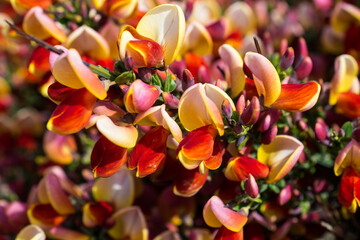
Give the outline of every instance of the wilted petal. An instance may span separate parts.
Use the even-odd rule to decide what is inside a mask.
[[[360,117],[360,95],[349,92],[345,92],[347,93],[340,93],[338,99],[338,101],[336,107],[336,112],[337,112],[344,115],[352,120],[354,120]]]
[[[82,221],[85,226],[90,228],[103,225],[108,218],[111,214],[113,210],[110,204],[106,202],[100,201],[102,202],[89,202],[84,205],[82,211],[83,215],[82,216]]]
[[[360,21],[360,9],[357,7],[351,4],[343,2],[338,2],[340,3],[337,3],[331,15],[330,21],[331,25],[335,30],[340,31],[346,31],[352,23],[359,23]]]
[[[243,61],[239,53],[231,46],[227,44],[223,44],[225,45],[220,46],[218,51],[221,58],[229,67],[230,71],[231,85],[230,83],[231,91],[231,97],[234,98],[238,96],[244,88],[245,86],[245,75],[243,69]]]
[[[122,239],[127,238],[130,240],[144,240],[148,239],[149,232],[147,228],[145,219],[143,213],[139,207],[133,206],[134,207],[129,207],[119,210],[113,214],[112,219],[115,223],[113,227],[107,232],[111,237],[117,239]]]
[[[179,196],[186,197],[190,197],[196,194],[202,187],[205,183],[208,175],[208,170],[205,174],[201,174],[198,169],[196,169],[188,170],[182,167],[179,167],[176,175],[174,181],[174,186],[173,190],[174,194]]]
[[[93,196],[96,201],[104,201],[113,204],[114,208],[117,209],[123,208],[131,205],[134,201],[135,189],[134,180],[130,172],[127,169],[123,168],[118,171],[118,172],[111,176],[107,178],[100,178],[96,179],[94,184],[92,188],[92,192]]]
[[[345,92],[349,91],[353,83],[356,79],[358,72],[358,64],[354,57],[350,55],[346,54],[341,54],[343,55],[338,56],[335,61],[335,73],[332,80],[331,79],[330,89],[329,104],[332,105],[336,104],[338,97],[341,92]]]
[[[224,13],[225,17],[229,19],[233,31],[238,30],[240,30],[243,35],[245,35],[252,32],[256,30],[256,17],[251,7],[245,2],[235,2],[228,7]]]
[[[76,89],[82,88],[84,87],[96,97],[102,100],[107,96],[107,92],[101,82],[98,78],[83,62],[78,52],[74,49],[70,49],[67,53],[59,56],[55,61],[52,68],[52,72],[56,80],[62,84],[69,87]]]
[[[205,27],[201,24],[195,21],[192,21],[187,25],[185,33],[184,42],[181,49],[181,53],[187,52],[187,51],[196,53],[196,54],[200,55],[204,55],[209,54],[212,52],[213,48],[213,42],[211,37],[209,33]]]
[[[46,15],[41,7],[37,6],[32,8],[26,13],[26,14],[23,21],[23,28],[26,33],[34,36],[40,39],[46,39],[50,37],[53,37],[59,41],[62,42],[66,41],[66,37],[65,33],[61,30],[51,18]]]
[[[27,213],[30,223],[37,225],[42,228],[45,229],[59,225],[65,220],[66,216],[61,215],[54,210],[50,204],[32,204],[29,208],[27,212]]]
[[[149,109],[155,102],[159,96],[160,94],[158,90],[155,86],[147,84],[142,81],[138,79],[133,82],[130,86],[125,96],[124,97],[124,103],[127,111],[131,113],[136,113],[143,112]]]
[[[360,146],[358,142],[356,140],[352,139],[347,145],[339,154],[336,158],[335,161],[334,168],[334,172],[336,176],[340,176],[347,168],[351,167],[357,170],[358,171],[360,171],[360,160],[359,162],[360,156]]]
[[[227,166],[225,170],[225,177],[232,181],[243,181],[247,179],[248,179],[250,173],[255,179],[267,178],[266,177],[268,176],[269,172],[269,168],[264,164],[260,162],[256,159],[244,156],[239,156],[241,157],[231,158],[229,161]]]
[[[281,91],[280,95],[276,100],[271,106],[271,107],[283,110],[292,111],[306,111],[313,107],[316,104],[320,94],[321,86],[317,83],[313,81],[309,81],[311,82],[300,84],[281,84]]]
[[[203,217],[205,221],[208,226],[218,228],[224,225],[228,229],[235,232],[239,232],[243,227],[247,221],[247,217],[241,214],[226,207],[220,198],[216,196],[212,196],[208,201],[204,207],[203,212]]]
[[[109,140],[113,143],[121,147],[126,148],[131,148],[135,146],[138,137],[138,133],[136,128],[133,125],[120,122],[119,121],[119,125],[114,124],[114,123],[110,118],[106,116],[103,116],[97,120],[96,125],[99,131]]]
[[[166,111],[165,109],[165,105],[164,104],[160,106],[156,106],[152,107],[146,111],[141,113],[136,116],[134,123],[137,124],[145,126],[162,126],[166,129],[170,131],[174,138],[179,142],[182,140],[182,132],[180,128],[173,118],[172,119]]]
[[[251,52],[247,52],[245,56],[244,61],[245,63],[252,73],[256,88],[259,96],[264,95],[264,106],[271,106],[280,95],[281,91],[281,85],[279,77],[277,72],[275,68],[272,64],[267,58],[260,54]]]
[[[278,181],[284,177],[293,167],[296,163],[300,156],[300,155],[304,148],[303,144],[298,140],[292,136],[282,135],[278,135],[270,144],[266,145],[262,144],[258,150],[258,160],[270,167],[270,172],[267,181],[269,183],[273,183]]]
[[[128,164],[129,169],[133,169],[137,167],[137,177],[144,177],[155,172],[164,164],[166,157],[166,149],[167,138],[170,132],[161,126],[159,126],[152,129],[145,134],[136,145],[132,151],[129,159]]]
[[[355,212],[356,212],[357,208],[360,204],[360,174],[354,168],[350,167],[350,168],[346,169],[341,179],[341,180],[338,192],[338,199],[341,204],[350,209],[350,211]]]
[[[67,40],[64,46],[69,49],[72,48],[76,49],[80,55],[86,55],[92,58],[97,59],[104,59],[109,57],[110,53],[109,45],[103,37],[97,32],[91,28],[85,25],[83,25],[75,30],[69,35]]]
[[[73,136],[65,136],[56,134],[50,131],[46,131],[44,135],[43,144],[43,148],[46,155],[50,158],[52,162],[59,164],[65,164],[63,165],[70,164],[73,160],[73,154],[75,154],[77,148],[75,140]]]
[[[16,240],[45,240],[46,238],[45,232],[38,226],[33,224],[32,224],[23,228],[17,235],[15,239]]]
[[[122,165],[126,162],[127,158],[127,148],[120,147],[109,141],[106,137],[102,136],[96,143],[93,148],[91,155],[91,168],[94,173],[94,177],[108,177],[112,175],[120,169]]]
[[[217,232],[214,238],[214,240],[242,240],[244,239],[243,232],[243,228],[239,231],[238,232],[234,232],[228,229],[224,226],[222,226]]]
[[[90,237],[83,233],[82,233],[68,229],[63,227],[57,226],[58,227],[51,228],[48,232],[49,237],[55,239],[65,239],[82,240],[90,240]]]
[[[137,25],[136,30],[142,35],[151,39],[160,44],[164,52],[164,62],[165,66],[166,66],[173,62],[179,51],[183,41],[185,32],[185,19],[184,14],[182,10],[179,6],[175,5],[168,4],[164,4],[156,7],[147,12],[141,19]]]
[[[71,214],[75,212],[75,209],[61,185],[60,182],[55,174],[50,173],[45,176],[45,180],[44,182],[47,195],[50,202],[50,203],[56,212],[57,211],[59,214],[64,215]]]
[[[97,99],[88,91],[84,88],[78,90],[68,97],[62,102],[57,107],[54,111],[49,120],[47,124],[47,129],[56,133],[61,134],[71,134],[79,131],[84,128],[90,117],[94,106]]]

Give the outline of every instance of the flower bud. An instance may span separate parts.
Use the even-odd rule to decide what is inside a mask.
[[[178,108],[179,100],[179,99],[170,93],[168,92],[162,92],[162,96],[164,100],[164,101],[169,108],[172,109],[176,109]]]
[[[288,42],[286,38],[283,38],[280,43],[279,51],[281,56],[284,55],[288,48]]]
[[[280,69],[283,71],[289,68],[293,63],[295,58],[294,53],[294,52],[293,48],[289,47],[286,51],[281,57],[279,65]]]
[[[261,113],[260,119],[258,122],[258,130],[261,132],[266,132],[272,125],[276,123],[280,116],[280,111],[276,109],[270,109]]]
[[[241,95],[240,96],[236,104],[236,109],[239,115],[241,115],[243,112],[245,108],[246,104],[246,102],[245,93]]]
[[[245,125],[250,126],[256,123],[259,118],[260,114],[260,103],[258,98],[259,97],[253,96],[250,103],[245,109],[241,115],[241,120]]]
[[[321,118],[317,118],[317,120],[315,126],[315,134],[316,138],[320,141],[323,141],[327,139],[328,131],[327,132],[327,127],[325,123]]]
[[[282,206],[288,202],[291,198],[292,194],[292,190],[290,185],[288,185],[283,189],[281,190],[278,196],[278,202],[280,206]]]
[[[186,64],[184,60],[180,60],[182,61],[175,61],[170,64],[169,68],[173,74],[177,76],[177,78],[182,79],[183,77],[183,73],[186,67]]]
[[[307,129],[307,125],[305,121],[303,119],[299,119],[301,120],[298,120],[296,124],[297,124],[297,126],[300,130],[305,131]]]
[[[311,58],[308,56],[306,56],[297,67],[295,70],[297,78],[300,80],[305,78],[306,77],[311,73],[313,65]]]
[[[251,173],[249,173],[248,179],[246,181],[244,186],[245,188],[246,193],[252,198],[256,198],[257,197],[259,192],[258,187],[258,186],[255,179]]]
[[[124,60],[124,65],[126,69],[127,70],[129,71],[133,69],[134,65],[134,61],[132,57],[128,56],[126,56]]]
[[[220,18],[219,20],[207,26],[206,28],[211,36],[211,37],[213,40],[214,41],[221,41],[225,39],[229,32],[230,28],[229,23],[226,18]]]
[[[296,53],[295,55],[297,56],[296,63],[297,64],[300,62],[298,61],[302,59],[300,58],[304,58],[308,56],[308,50],[306,42],[304,38],[300,38],[298,41],[297,47],[296,49]]]
[[[251,71],[248,66],[247,66],[245,62],[243,64],[243,70],[245,74],[248,78],[253,79],[253,76]]]
[[[261,134],[261,142],[264,144],[270,144],[275,138],[277,134],[278,130],[278,129],[277,125],[275,125],[272,127],[267,131]]]
[[[151,83],[150,82],[152,79],[152,73],[150,68],[138,68],[138,74],[140,79],[147,83]]]
[[[224,100],[221,106],[222,112],[222,113],[225,117],[227,119],[231,119],[231,117],[233,113],[233,112],[232,108],[228,99],[224,99]]]
[[[203,65],[201,65],[198,69],[198,81],[202,83],[211,83],[211,78],[210,71]]]
[[[355,139],[359,144],[360,142],[360,127],[355,128],[352,132],[352,138]]]
[[[193,76],[191,72],[187,69],[186,68],[183,72],[182,82],[182,86],[183,90],[184,91],[190,87],[195,84],[195,81]]]

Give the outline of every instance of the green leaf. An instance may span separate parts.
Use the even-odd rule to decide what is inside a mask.
[[[268,184],[265,183],[261,185],[260,190],[259,192],[262,193],[268,189]]]
[[[162,88],[162,80],[158,74],[154,74],[153,73],[152,78],[151,84],[156,86],[160,86],[158,87]]]
[[[175,90],[177,85],[175,80],[173,79],[171,79],[169,90],[169,92],[173,92]]]
[[[166,78],[164,82],[164,89],[162,89],[166,92],[169,92],[171,81],[172,79],[171,74],[168,73]]]
[[[347,121],[349,122],[347,122],[342,125],[342,129],[343,129],[345,133],[345,137],[350,137],[353,130],[353,124],[352,126],[351,122]]]
[[[134,81],[136,77],[135,78],[135,74],[131,71],[126,71],[128,72],[124,72],[120,74],[120,75],[115,78],[115,82],[118,84],[126,84]]]
[[[279,192],[280,194],[280,190],[279,187],[273,184],[270,184],[268,185],[270,189],[274,192],[278,194]]]

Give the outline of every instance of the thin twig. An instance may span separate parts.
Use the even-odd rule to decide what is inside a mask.
[[[48,50],[55,53],[60,54],[62,54],[64,51],[60,49],[58,49],[46,42],[35,37],[24,32],[16,26],[8,21],[9,20],[5,20],[6,22],[10,27],[12,29],[16,31],[16,33],[22,36],[31,41],[33,41],[39,45],[39,46],[43,47]]]
[[[253,39],[258,53],[261,54],[262,54],[259,43],[256,37],[254,35]]]

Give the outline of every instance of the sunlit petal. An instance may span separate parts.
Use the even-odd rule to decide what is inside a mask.
[[[355,212],[360,204],[360,173],[356,170],[350,167],[350,168],[346,169],[341,179],[339,188],[338,193],[338,199],[341,204],[350,209],[350,211]]]
[[[184,42],[181,49],[181,53],[183,53],[187,51],[195,53],[199,55],[204,55],[209,54],[212,52],[213,46],[213,42],[211,37],[209,33],[205,27],[201,24],[198,22],[194,21],[192,22],[191,22],[187,25],[185,33]]]
[[[83,206],[82,213],[83,213],[82,217],[82,221],[85,226],[90,228],[103,225],[107,219],[111,214],[113,210],[110,204],[106,202],[88,202]]]
[[[352,120],[354,120],[360,117],[360,95],[352,93],[353,92],[347,92],[345,93],[340,93],[338,99],[336,107],[336,112],[337,112],[344,115]]]
[[[75,140],[73,136],[65,136],[56,134],[50,131],[46,131],[44,135],[43,146],[44,151],[46,155],[50,158],[52,162],[59,164],[70,164],[73,160],[73,155],[76,151],[76,149],[77,149]]]
[[[17,235],[15,239],[16,240],[45,240],[46,238],[45,232],[38,226],[33,224],[31,224],[22,229]]]
[[[330,21],[331,25],[335,30],[340,31],[346,31],[352,23],[357,23],[357,25],[360,21],[360,9],[354,5],[348,3],[342,2],[338,2],[335,6],[335,7],[331,15]]]
[[[334,172],[336,176],[340,176],[347,168],[352,167],[358,171],[360,171],[360,145],[356,140],[352,139],[342,150],[336,158],[335,161],[334,168]]]
[[[264,164],[260,162],[256,159],[244,156],[240,156],[240,157],[233,158],[229,160],[228,164],[225,170],[225,177],[232,181],[243,181],[247,179],[248,179],[250,173],[255,179],[267,178],[266,177],[268,176],[269,172],[269,168]]]
[[[229,6],[226,10],[224,14],[226,18],[228,18],[231,25],[233,31],[238,30],[240,30],[242,34],[246,35],[246,34],[254,32],[256,29],[256,17],[252,9],[248,4],[247,2],[235,2]]]
[[[72,230],[60,226],[56,226],[58,227],[51,228],[48,232],[49,237],[55,239],[65,239],[82,240],[90,240],[90,238],[88,235]]]

